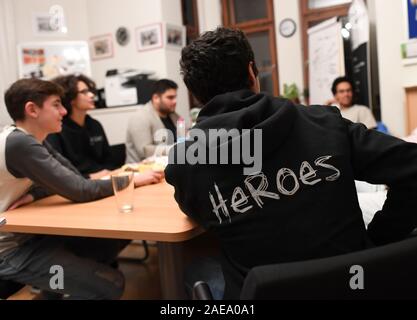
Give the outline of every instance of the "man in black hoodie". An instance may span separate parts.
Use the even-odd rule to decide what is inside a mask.
[[[246,273],[255,266],[311,259],[348,253],[405,238],[417,226],[417,215],[414,211],[417,206],[417,145],[404,142],[343,119],[336,107],[294,105],[289,101],[260,93],[254,54],[242,31],[219,28],[206,33],[182,50],[181,67],[185,85],[204,106],[190,135],[201,139],[177,145],[170,154],[170,164],[166,170],[166,180],[175,187],[175,198],[184,212],[218,237],[222,248],[222,265],[226,283],[225,298],[238,298]],[[355,179],[389,186],[388,197],[382,211],[378,212],[366,231],[354,183]],[[253,157],[261,162],[260,166],[254,161],[254,170],[249,170],[244,155],[260,149]],[[216,165],[218,159],[231,149],[233,157],[225,157]],[[216,133],[221,137],[213,136],[214,129],[227,129]],[[248,132],[251,137],[250,144],[244,139]],[[233,147],[241,142],[241,149]],[[237,129],[240,135],[230,133]],[[237,149],[241,157],[236,157]],[[207,138],[201,138],[202,132]]]

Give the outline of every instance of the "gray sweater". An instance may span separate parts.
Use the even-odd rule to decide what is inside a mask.
[[[107,180],[94,181],[85,179],[70,162],[50,147],[47,143],[41,144],[31,135],[15,127],[7,127],[0,134],[0,212],[6,211],[9,206],[22,196],[28,192],[32,194],[36,200],[40,199],[53,194],[58,194],[75,202],[87,202],[103,198],[113,194],[111,181]],[[20,245],[32,236],[26,235],[0,232],[0,255],[5,252]]]

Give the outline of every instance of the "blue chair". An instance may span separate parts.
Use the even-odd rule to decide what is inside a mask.
[[[389,135],[391,135],[391,134],[388,129],[386,125],[382,122],[377,122],[377,125],[376,130],[382,133]]]

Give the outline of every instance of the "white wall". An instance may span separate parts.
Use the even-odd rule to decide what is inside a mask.
[[[201,33],[212,30],[222,25],[222,13],[221,0],[198,0],[197,3],[198,10],[199,28]]]
[[[88,24],[86,8],[85,4],[86,0],[18,0],[12,2],[12,15],[6,17],[13,21],[14,28],[13,33],[14,42],[13,46],[10,50],[14,51],[14,60],[10,61],[8,73],[13,76],[8,76],[8,85],[17,80],[18,74],[16,56],[17,56],[16,47],[19,42],[46,41],[79,40],[86,40],[88,37]],[[61,5],[65,13],[66,21],[69,31],[67,34],[61,34],[57,36],[40,36],[35,34],[33,30],[33,13],[48,13],[51,6],[57,4]],[[0,92],[1,98],[0,125],[12,122],[7,114],[3,105],[3,92]]]
[[[177,82],[180,87],[178,93],[178,105],[177,110],[184,118],[188,118],[189,103],[186,89],[182,82],[179,72],[179,68],[180,50],[171,50],[164,48],[150,51],[138,52],[135,37],[135,30],[137,27],[160,22],[165,22],[177,25],[182,25],[181,5],[180,0],[117,0],[87,0],[87,8],[89,19],[89,31],[90,37],[111,33],[113,38],[114,57],[110,59],[98,60],[92,62],[92,70],[94,78],[99,87],[104,87],[105,72],[110,69],[123,68],[130,68],[153,71],[157,78],[169,78]],[[117,29],[122,26],[126,27],[131,32],[131,38],[130,42],[127,46],[123,47],[117,44],[114,35]]]
[[[406,122],[405,87],[410,86],[417,85],[417,65],[407,66],[403,65],[401,57],[400,44],[406,40],[405,20],[402,0],[384,0],[384,5],[379,5],[375,3],[376,19],[376,24],[378,47],[379,70],[381,99],[382,119],[393,133],[398,136],[402,136],[406,134]],[[370,0],[374,2],[379,0]]]
[[[0,77],[0,128],[13,122],[12,121],[8,114],[4,101],[4,93],[7,89],[17,78],[16,48],[15,32],[14,11],[13,0],[0,0],[0,68],[1,72]]]
[[[89,17],[87,16],[86,5],[86,0],[15,0],[14,4],[16,27],[16,37],[18,42],[39,41],[65,41],[69,40],[73,41],[80,40],[86,40],[88,37],[88,23]],[[33,13],[48,13],[50,8],[54,5],[60,5],[64,10],[65,17],[68,30],[68,34],[61,34],[57,36],[43,36],[35,35],[33,31]]]
[[[99,36],[105,34],[112,34],[114,53],[114,58],[92,61],[92,71],[96,82],[99,87],[103,87],[106,71],[110,69],[123,68],[149,69],[156,72],[158,77],[165,72],[165,58],[163,50],[156,50],[144,52],[138,52],[135,39],[135,29],[140,26],[160,22],[162,17],[161,1],[133,0],[87,0],[86,2],[89,19],[89,37]],[[130,32],[131,39],[128,45],[122,47],[116,43],[115,34],[116,30],[122,26],[126,27]]]
[[[301,29],[300,16],[299,1],[278,0],[274,0],[275,21],[277,42],[278,67],[279,73],[280,94],[283,93],[284,84],[288,84],[295,83],[302,94],[304,86],[303,73],[303,63],[302,48]],[[297,30],[293,36],[289,38],[282,37],[279,32],[279,23],[286,18],[291,18],[296,22]]]

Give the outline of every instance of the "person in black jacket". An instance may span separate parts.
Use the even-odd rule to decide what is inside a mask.
[[[199,115],[196,126],[190,131],[190,139],[171,150],[169,164],[165,172],[167,181],[175,187],[175,198],[183,212],[218,237],[222,251],[222,267],[226,284],[225,298],[238,298],[246,273],[255,266],[304,260],[343,254],[399,240],[408,236],[417,225],[417,196],[417,146],[383,134],[342,118],[337,107],[295,105],[290,101],[261,93],[253,50],[242,31],[223,28],[219,28],[201,36],[183,50],[180,64],[185,83],[190,91],[204,106]],[[376,214],[366,230],[355,187],[355,179],[375,184],[385,184],[389,186],[388,196],[383,209]]]
[[[102,126],[98,121],[87,115],[87,112],[95,108],[94,100],[96,88],[95,83],[90,79],[83,75],[70,75],[66,76],[60,76],[52,81],[61,86],[64,90],[65,94],[62,102],[68,113],[64,119],[62,132],[48,136],[47,140],[54,148],[71,162],[85,177],[94,178],[98,178],[109,173],[109,170],[113,170],[121,166],[113,161],[111,150],[106,135]]]

